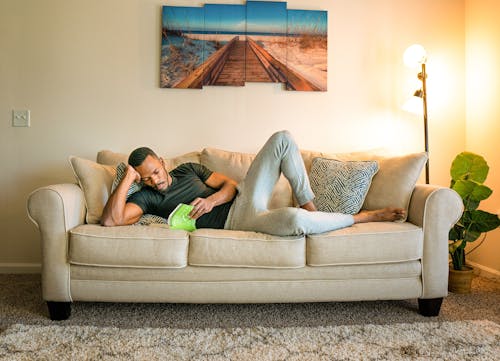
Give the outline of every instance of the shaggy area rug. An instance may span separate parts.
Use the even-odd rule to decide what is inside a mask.
[[[410,323],[387,325],[359,325],[316,327],[293,327],[279,328],[267,327],[186,329],[164,328],[144,328],[132,329],[86,326],[57,326],[13,325],[0,335],[0,360],[231,360],[415,360],[498,360],[500,353],[500,325],[490,321],[456,321],[444,322]]]

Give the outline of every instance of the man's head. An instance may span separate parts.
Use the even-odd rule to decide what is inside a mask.
[[[164,166],[163,159],[157,156],[156,153],[147,147],[141,147],[134,150],[129,157],[128,162],[139,174],[143,183],[159,191],[165,191],[168,187],[170,178]]]
[[[135,168],[139,166],[143,163],[147,156],[151,156],[154,158],[159,159],[159,158],[153,150],[147,147],[142,147],[135,149],[129,156],[128,160],[128,164]]]

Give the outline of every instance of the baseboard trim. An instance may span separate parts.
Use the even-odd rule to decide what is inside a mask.
[[[0,274],[41,274],[41,264],[37,263],[0,263]]]
[[[500,282],[500,271],[490,268],[474,262],[468,261],[466,262],[474,268],[474,274],[486,278],[491,279],[495,281]]]

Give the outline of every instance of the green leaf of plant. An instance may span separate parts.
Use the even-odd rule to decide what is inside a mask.
[[[469,230],[464,233],[464,241],[467,242],[473,242],[477,240],[480,237],[481,233],[480,231]]]
[[[483,185],[481,185],[473,181],[465,181],[461,180],[456,182],[454,188],[461,197],[463,202],[465,211],[471,211],[477,209],[481,201],[489,197],[492,193],[491,189]]]
[[[471,225],[467,227],[469,231],[478,232],[482,233],[483,232],[487,232],[495,229],[500,227],[500,220],[498,216],[494,214],[480,210],[474,210],[469,212],[470,220]]]
[[[463,200],[464,206],[465,209],[470,211],[475,210],[477,209],[480,203],[480,201],[473,200],[470,198],[465,199],[467,200]]]
[[[451,241],[461,240],[462,238],[463,227],[458,226],[460,225],[455,225],[454,227],[450,229],[448,239]]]
[[[452,189],[456,191],[460,196],[462,199],[466,199],[468,195],[472,194],[475,184],[474,182],[467,180],[457,180],[453,186]]]
[[[492,190],[488,187],[484,185],[480,185],[478,184],[473,190],[471,196],[472,199],[476,201],[481,201],[486,199],[492,194]]]
[[[464,205],[467,207],[467,203],[466,205],[465,202],[470,201],[479,202],[488,198],[492,194],[492,190],[488,187],[471,180],[457,180],[452,188],[461,196],[464,201]],[[476,206],[472,208],[477,208],[477,204]]]
[[[480,183],[484,182],[487,176],[489,169],[487,163],[483,157],[474,153],[468,152],[459,153],[452,163],[450,171],[451,176],[453,180],[473,180]]]

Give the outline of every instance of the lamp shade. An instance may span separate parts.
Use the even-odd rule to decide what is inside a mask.
[[[418,95],[414,94],[414,95],[407,99],[407,101],[403,104],[402,109],[408,112],[413,114],[422,116],[423,114],[423,104],[422,99],[423,98]],[[420,93],[420,90],[416,91]]]
[[[414,44],[407,48],[404,54],[403,59],[405,64],[409,67],[414,68],[421,64],[426,63],[427,58],[427,54],[425,48],[422,46],[418,44]]]

